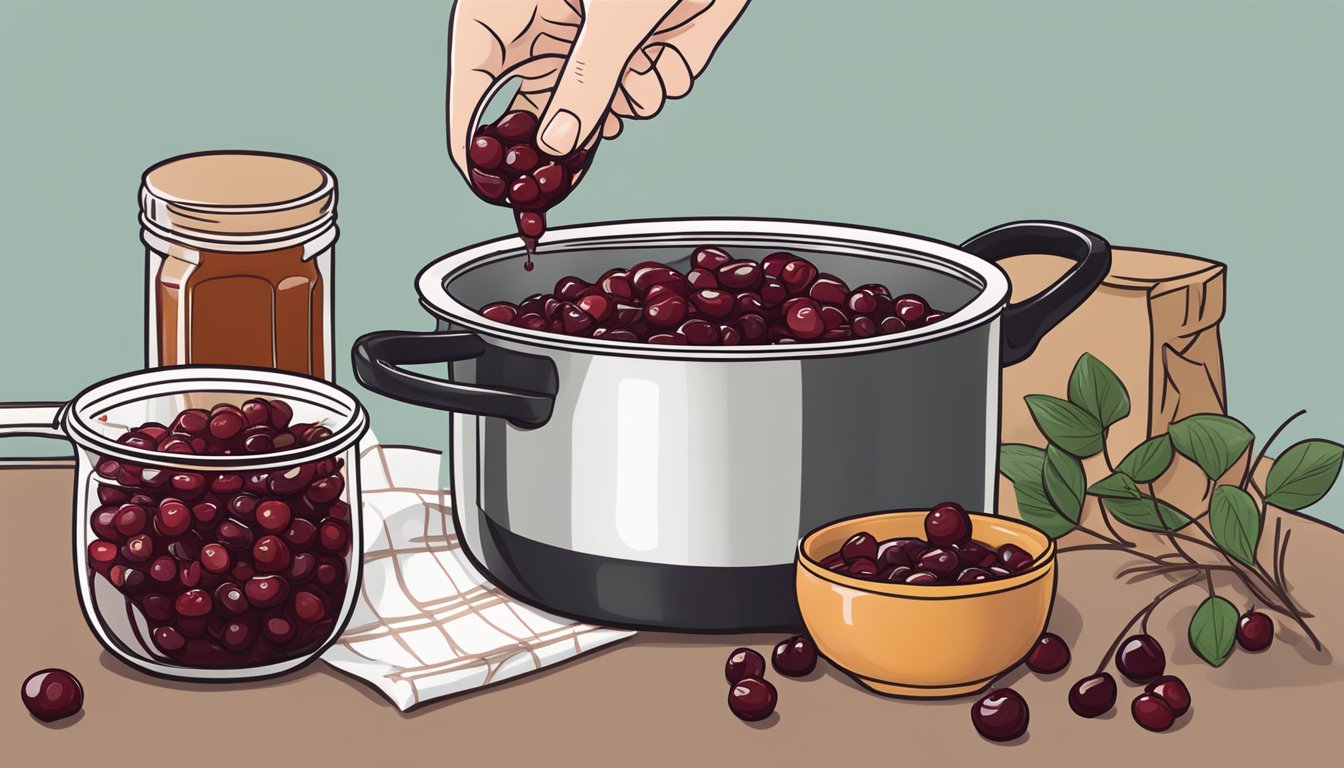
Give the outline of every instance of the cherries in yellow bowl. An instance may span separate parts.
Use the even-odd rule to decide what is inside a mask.
[[[951,503],[933,509],[870,514],[831,523],[806,535],[800,542],[796,565],[796,592],[801,615],[820,653],[868,688],[887,695],[928,698],[968,695],[986,689],[994,679],[1023,660],[1047,625],[1057,585],[1055,543],[1041,531],[1016,519],[964,512]]]

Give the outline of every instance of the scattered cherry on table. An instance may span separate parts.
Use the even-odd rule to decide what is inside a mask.
[[[1138,634],[1127,637],[1121,644],[1116,654],[1116,666],[1130,681],[1137,683],[1146,683],[1162,675],[1165,669],[1165,657],[1162,647],[1155,638],[1147,634]]]
[[[1263,612],[1251,611],[1239,618],[1236,633],[1237,644],[1246,651],[1259,652],[1268,648],[1272,643],[1274,636],[1274,627],[1272,619]]]
[[[818,656],[816,648],[810,638],[805,635],[799,634],[786,639],[776,645],[772,654],[772,663],[776,671],[783,675],[791,677],[800,677],[808,675],[815,669]]]
[[[732,685],[728,698],[729,709],[739,718],[749,722],[763,720],[774,712],[779,697],[773,684],[759,678],[745,678]]]
[[[1057,635],[1048,632],[1041,635],[1037,642],[1033,647],[1026,659],[1027,666],[1034,671],[1041,674],[1053,674],[1061,671],[1070,664],[1071,655],[1068,647],[1064,640]]]
[[[25,706],[32,716],[45,722],[50,722],[69,717],[77,713],[82,707],[84,696],[82,685],[75,676],[65,670],[57,668],[50,668],[35,672],[25,679],[21,687],[21,697]]]
[[[737,648],[730,654],[725,666],[725,677],[730,685],[735,684],[746,678],[762,678],[766,671],[764,658],[757,651],[746,648]]]
[[[1029,722],[1029,708],[1024,698],[1011,688],[990,690],[972,705],[971,715],[974,728],[985,738],[994,741],[1010,741],[1019,737],[1025,733]]]

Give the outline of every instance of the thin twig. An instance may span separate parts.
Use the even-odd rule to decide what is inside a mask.
[[[1103,550],[1118,551],[1129,551],[1128,548],[1114,544],[1108,543],[1101,543],[1097,544],[1074,545],[1065,547],[1061,547],[1056,550],[1057,553],[1064,553],[1078,551]]]
[[[1135,542],[1129,541],[1118,531],[1104,503],[1099,498],[1098,505],[1102,518],[1107,528],[1114,537],[1128,546],[1136,546]],[[1103,431],[1102,438],[1103,447],[1102,454],[1107,470],[1113,475],[1116,471],[1109,455],[1108,439],[1109,429]]]
[[[1253,462],[1249,465],[1240,485],[1243,491],[1253,479],[1256,470],[1261,462],[1265,457],[1270,446],[1291,423],[1301,416],[1306,414],[1306,410],[1304,409],[1296,412],[1282,423],[1271,435],[1262,447],[1260,452]]]
[[[1149,562],[1160,563],[1159,558],[1136,549],[1136,545],[1131,544],[1127,547],[1125,543],[1109,537],[1099,532],[1081,525],[1076,525],[1075,529],[1081,532],[1086,533],[1103,541],[1123,549],[1133,555],[1151,561]]]
[[[1175,592],[1196,581],[1199,577],[1195,575],[1166,589],[1155,597],[1143,608],[1132,617],[1117,635],[1109,648],[1106,652],[1094,674],[1099,674],[1104,671],[1114,653],[1130,628],[1141,619],[1146,623],[1147,618],[1161,602]]]
[[[1282,584],[1282,574],[1281,541],[1280,536],[1282,519],[1277,517],[1275,521],[1273,546],[1271,552],[1271,565],[1273,570],[1275,582]]]
[[[1138,576],[1129,582],[1132,583],[1152,577],[1193,570],[1203,572],[1223,571],[1237,573],[1237,569],[1225,565],[1180,563],[1172,565],[1158,566],[1132,566],[1121,571],[1117,574],[1117,578],[1133,575]],[[1292,612],[1271,600],[1267,600],[1257,593],[1253,593],[1265,608],[1292,618]],[[1313,614],[1301,613],[1305,618],[1314,618]]]
[[[1286,547],[1280,540],[1280,534],[1282,521],[1279,517],[1275,522],[1275,533],[1274,550],[1272,554],[1272,560],[1275,579],[1278,583],[1283,584],[1283,553]]]

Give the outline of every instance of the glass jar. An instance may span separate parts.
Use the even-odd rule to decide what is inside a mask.
[[[189,364],[238,365],[280,369],[333,380],[332,347],[333,250],[336,239],[336,179],[329,169],[313,161],[293,156],[252,152],[212,152],[175,157],[154,166],[144,173],[140,194],[141,238],[148,250],[147,367]]]
[[[194,367],[158,369],[112,379],[88,389],[62,410],[56,422],[77,447],[74,551],[79,597],[90,626],[104,646],[126,662],[154,674],[186,679],[227,681],[272,676],[308,663],[335,641],[349,619],[358,589],[362,552],[357,443],[367,429],[367,415],[352,395],[332,385],[307,377],[265,370]]]

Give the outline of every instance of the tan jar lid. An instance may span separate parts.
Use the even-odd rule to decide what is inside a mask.
[[[220,151],[179,156],[157,164],[144,173],[140,194],[141,222],[147,236],[154,236],[192,248],[249,251],[288,247],[308,242],[335,229],[336,181],[330,170],[318,163],[299,157],[258,152]]]

